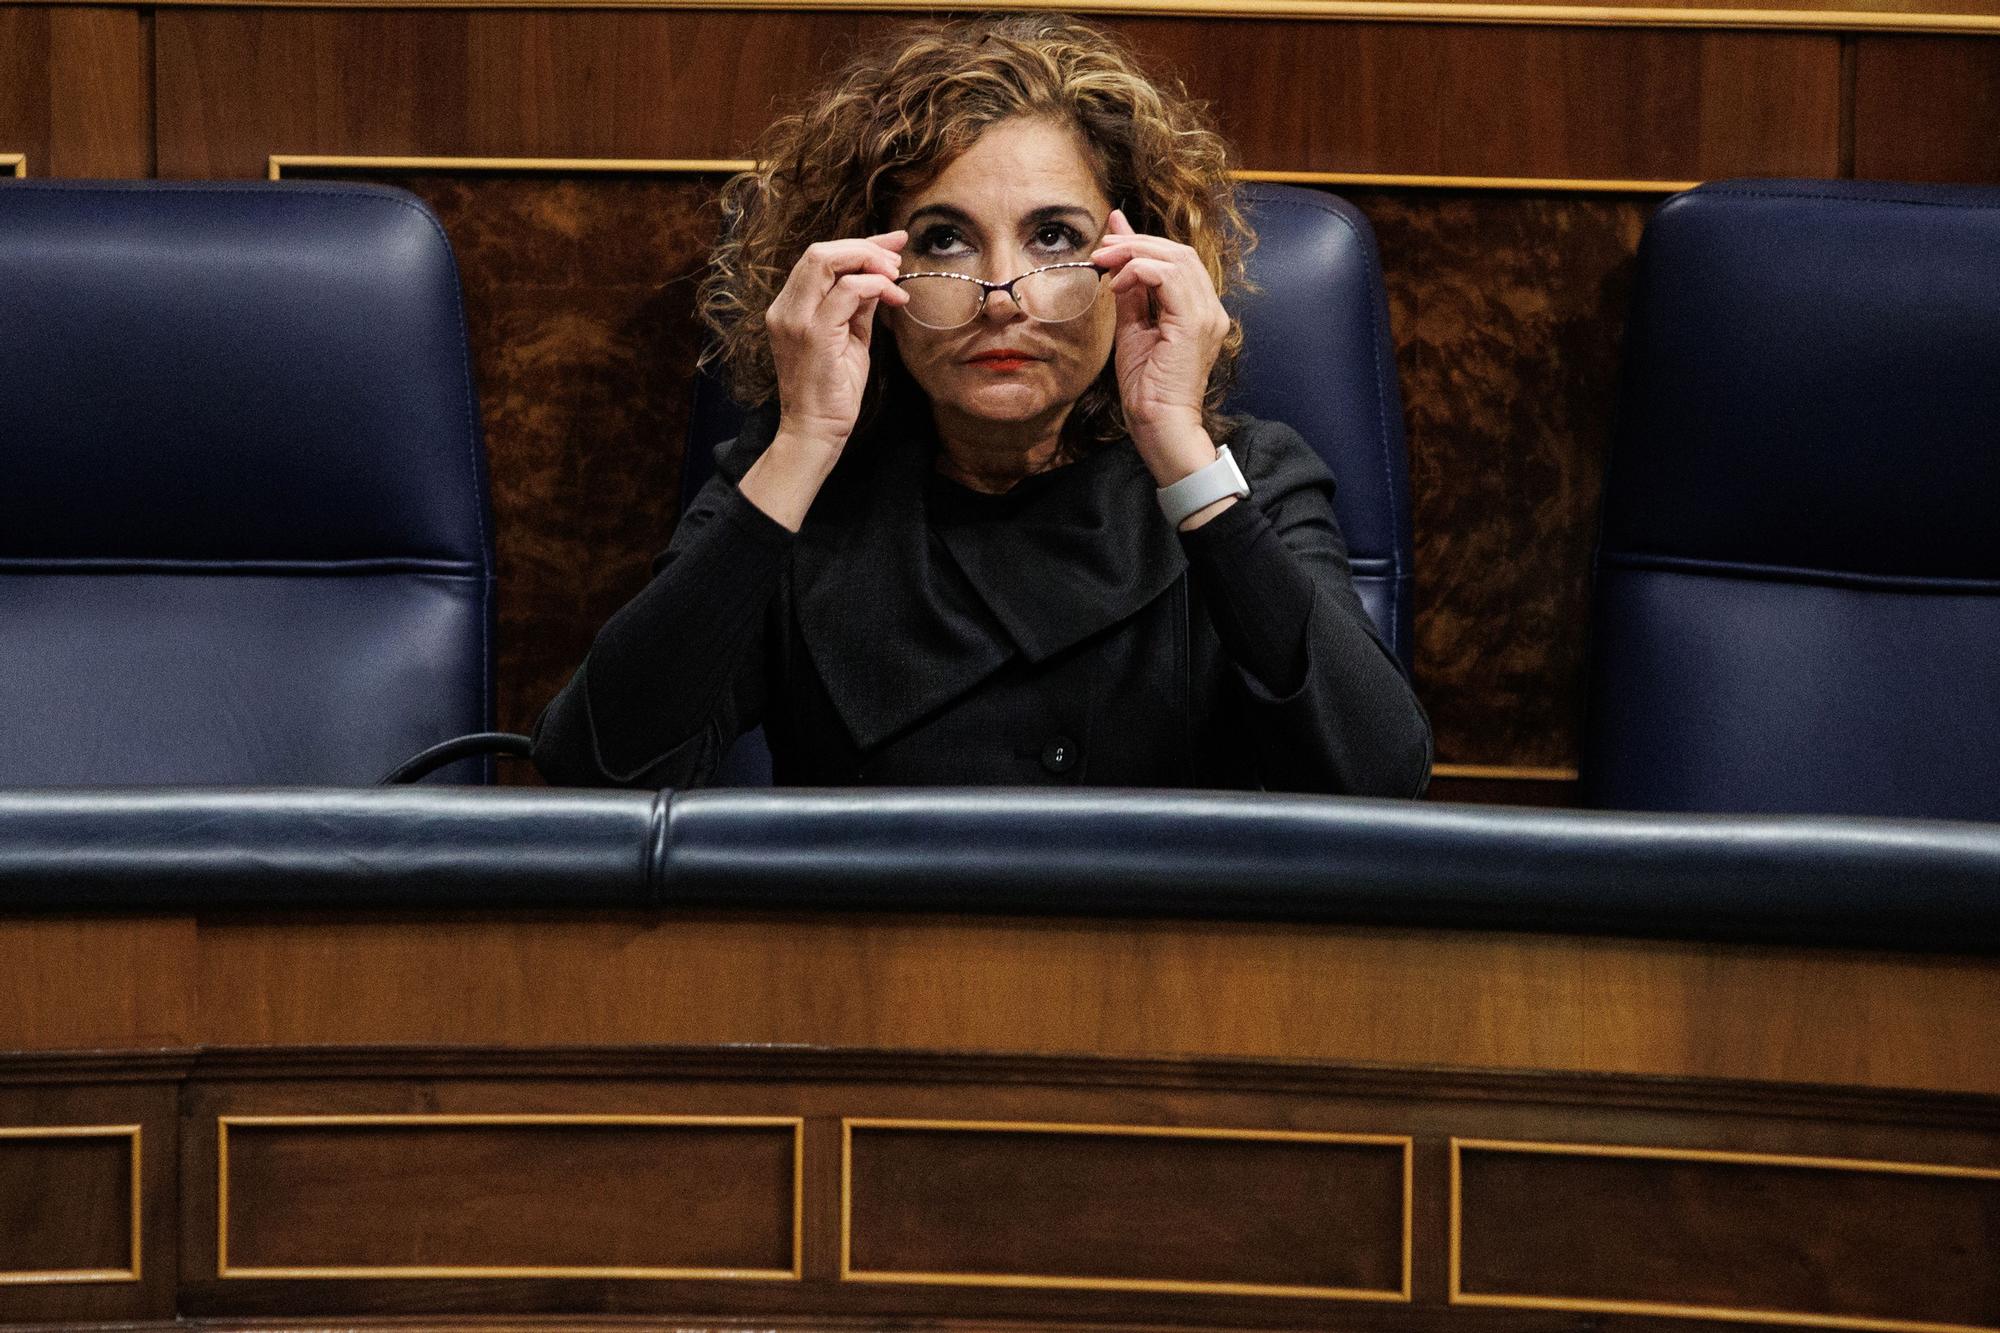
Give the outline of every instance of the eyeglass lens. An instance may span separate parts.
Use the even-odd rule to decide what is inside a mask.
[[[1041,322],[1061,323],[1082,316],[1096,300],[1100,272],[1089,266],[1065,266],[1035,270],[1015,280],[1011,293],[1025,314]],[[911,298],[903,312],[921,325],[939,329],[955,328],[972,321],[979,313],[984,289],[976,282],[953,275],[913,275],[899,281]]]

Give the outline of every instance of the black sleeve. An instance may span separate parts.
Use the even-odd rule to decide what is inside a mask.
[[[577,673],[544,710],[535,728],[533,763],[552,784],[585,786],[690,787],[706,782],[735,738],[759,722],[767,690],[767,616],[795,540],[792,533],[749,502],[735,486],[741,469],[720,468],[684,515],[648,586],[606,623]]]
[[[1268,789],[1417,796],[1428,783],[1432,752],[1430,726],[1401,668],[1380,640],[1350,581],[1345,545],[1332,507],[1333,479],[1307,444],[1286,426],[1259,421],[1246,424],[1230,445],[1251,486],[1251,496],[1181,538],[1193,578],[1235,672],[1264,783]]]

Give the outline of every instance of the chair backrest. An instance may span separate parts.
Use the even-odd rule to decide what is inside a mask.
[[[362,783],[428,744],[492,725],[492,562],[484,461],[456,269],[437,219],[404,191],[326,183],[8,182],[0,196],[0,628],[0,785]],[[476,780],[484,766],[465,763],[451,777]]]
[[[1681,194],[1660,207],[1645,233],[1626,349],[1621,422],[1607,472],[1594,613],[1591,713],[1584,758],[1585,795],[1593,805],[1641,809],[1851,813],[2000,819],[2000,246],[2000,190],[1802,180],[1726,182]]]
[[[1358,209],[1327,193],[1288,185],[1244,185],[1240,198],[1260,241],[1247,262],[1254,290],[1233,303],[1245,331],[1245,349],[1228,409],[1292,425],[1322,455],[1338,481],[1336,508],[1348,546],[1354,584],[1378,631],[1407,668],[1412,648],[1411,613],[1412,544],[1403,415],[1379,257],[1371,227]],[[698,375],[681,483],[683,508],[713,473],[712,450],[740,430],[742,411],[713,374]],[[769,782],[769,761],[759,732],[752,732],[731,752],[717,778],[719,786]]]

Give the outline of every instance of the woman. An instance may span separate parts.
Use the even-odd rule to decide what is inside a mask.
[[[537,726],[535,763],[554,782],[682,787],[704,783],[738,733],[763,723],[779,784],[1069,783],[1225,787],[1416,795],[1429,775],[1429,726],[1350,586],[1328,472],[1288,427],[1218,413],[1241,340],[1218,296],[1240,273],[1244,236],[1220,141],[1183,96],[1154,86],[1106,34],[1066,19],[1028,15],[921,28],[887,55],[858,58],[809,109],[772,126],[754,171],[734,179],[703,307],[743,402],[763,403],[684,518],[649,587],[615,616]]]

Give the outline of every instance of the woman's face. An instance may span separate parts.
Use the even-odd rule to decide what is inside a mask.
[[[903,253],[902,272],[946,271],[1003,283],[1044,265],[1088,260],[1113,208],[1097,181],[1077,132],[1053,119],[1018,117],[994,124],[928,185],[899,201],[890,224],[911,232]],[[1058,428],[1076,400],[1100,374],[1112,350],[1116,301],[1101,282],[1085,314],[1063,323],[1033,320],[1008,293],[990,292],[978,317],[955,329],[935,329],[917,323],[905,309],[886,312],[901,359],[930,399],[941,430],[978,431],[982,424]]]

